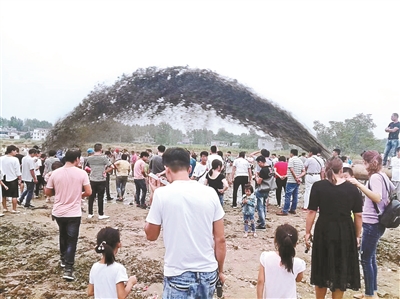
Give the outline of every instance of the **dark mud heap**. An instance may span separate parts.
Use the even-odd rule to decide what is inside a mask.
[[[239,121],[243,126],[253,127],[274,137],[281,138],[289,143],[307,150],[313,146],[318,146],[323,150],[323,154],[328,156],[329,152],[306,128],[286,111],[267,100],[262,98],[234,80],[224,78],[210,70],[190,69],[186,67],[173,67],[164,69],[150,68],[137,70],[131,76],[123,75],[113,86],[98,86],[68,115],[57,123],[48,136],[45,146],[58,147],[68,147],[84,142],[84,136],[94,129],[93,124],[106,122],[110,120],[116,121],[120,120],[126,124],[127,120],[136,118],[145,113],[146,117],[151,119],[156,117],[168,108],[179,106],[183,108],[192,108],[198,106],[205,111],[213,111],[223,119],[230,119]],[[189,114],[182,119],[183,124],[193,122],[194,115]],[[170,115],[171,120],[175,115]]]

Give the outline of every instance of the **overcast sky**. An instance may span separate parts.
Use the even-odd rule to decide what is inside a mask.
[[[1,115],[5,117],[34,118],[54,122],[72,110],[99,83],[113,84],[122,73],[130,74],[139,68],[181,66],[210,69],[224,76],[237,80],[265,98],[271,100],[290,112],[311,130],[315,119],[328,125],[328,121],[343,121],[360,113],[371,114],[377,128],[374,132],[377,138],[387,137],[384,129],[390,121],[391,114],[400,110],[400,1],[322,1],[268,1],[234,0],[172,1],[168,0],[158,1],[144,0],[118,1],[60,0],[38,1],[0,0],[1,36]]]

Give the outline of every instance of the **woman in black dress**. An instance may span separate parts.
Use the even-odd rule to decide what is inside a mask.
[[[311,265],[311,284],[315,285],[316,299],[325,298],[328,287],[332,292],[332,298],[342,298],[344,293],[347,288],[357,290],[360,288],[360,276],[358,254],[359,237],[361,232],[362,220],[362,198],[360,193],[356,187],[342,178],[342,161],[338,158],[332,158],[327,162],[326,169],[327,179],[316,182],[312,186],[310,198],[309,209],[306,222],[306,234],[305,238],[307,249],[310,245],[311,230],[318,210],[319,208],[319,216],[316,223],[314,231]],[[351,216],[352,211],[354,215],[354,222]]]
[[[215,190],[218,195],[221,204],[223,207],[223,203],[224,193],[229,187],[228,183],[225,177],[221,172],[222,167],[222,163],[219,159],[214,159],[212,162],[212,169],[208,172],[206,176],[205,185],[207,185],[211,187]]]

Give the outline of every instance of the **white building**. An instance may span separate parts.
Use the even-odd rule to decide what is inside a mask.
[[[46,138],[49,131],[49,129],[34,129],[32,133],[32,139],[35,140],[44,140]]]
[[[258,148],[261,149],[266,149],[270,151],[273,150],[283,150],[283,147],[280,141],[278,140],[272,140],[260,138],[258,140]]]

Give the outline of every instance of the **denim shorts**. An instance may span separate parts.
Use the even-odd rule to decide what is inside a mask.
[[[178,276],[164,277],[164,282],[163,299],[212,299],[215,291],[215,287],[219,277],[217,269],[216,271],[210,272],[191,272],[187,271]]]

